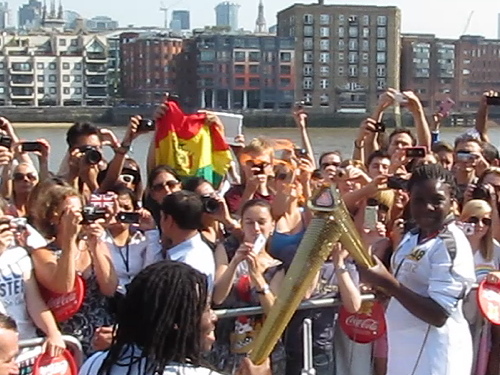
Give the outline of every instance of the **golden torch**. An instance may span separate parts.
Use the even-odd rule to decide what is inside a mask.
[[[260,332],[256,339],[254,348],[250,354],[250,358],[253,363],[260,365],[269,357],[277,342],[283,333],[290,320],[309,289],[321,267],[331,253],[332,247],[339,240],[358,264],[368,267],[374,265],[372,258],[365,249],[348,212],[335,186],[333,185],[321,188],[313,196],[309,202],[309,207],[315,214],[300,244],[274,305],[266,319]]]

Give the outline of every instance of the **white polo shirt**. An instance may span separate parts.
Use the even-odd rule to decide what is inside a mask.
[[[169,249],[167,253],[167,258],[173,261],[181,262],[189,265],[204,274],[208,277],[208,289],[211,294],[213,289],[215,273],[215,263],[213,251],[210,248],[202,239],[199,233],[189,239]]]
[[[391,298],[386,314],[388,330],[388,375],[470,375],[472,363],[472,343],[469,328],[462,311],[463,299],[470,289],[475,280],[473,256],[469,242],[463,232],[454,223],[450,223],[438,236],[418,244],[418,234],[410,233],[405,236],[392,258],[392,270],[398,280],[405,286],[419,295],[433,299],[446,311],[449,317],[442,327],[433,326],[419,319],[410,312],[395,298]]]

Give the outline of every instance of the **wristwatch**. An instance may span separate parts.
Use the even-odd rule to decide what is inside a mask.
[[[266,284],[266,286],[265,284],[261,290],[257,290],[256,293],[258,294],[265,295],[270,293],[271,292],[270,288],[268,284]]]
[[[345,265],[341,265],[343,266],[336,267],[335,272],[341,274],[348,272],[348,270],[346,266]]]

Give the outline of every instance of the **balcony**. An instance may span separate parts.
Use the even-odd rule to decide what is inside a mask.
[[[107,99],[108,97],[108,93],[106,88],[89,88],[86,93],[86,98],[89,99]]]
[[[16,88],[11,88],[11,99],[34,99],[35,96],[33,88],[26,88],[14,87]]]
[[[27,63],[16,63],[12,64],[9,70],[10,74],[13,75],[19,74],[26,75],[32,75],[34,74],[34,70],[32,65]]]
[[[11,75],[10,80],[10,82],[11,86],[16,87],[33,87],[34,85],[34,78],[33,76],[25,75]]]
[[[102,63],[107,61],[107,56],[103,53],[87,53],[87,54],[85,58],[86,62],[93,62]]]
[[[91,77],[87,77],[86,86],[89,87],[107,87],[106,77],[102,76],[89,76]]]
[[[108,65],[104,63],[102,64],[93,64],[87,63],[86,66],[86,74],[89,75],[106,75],[108,71],[107,66]]]

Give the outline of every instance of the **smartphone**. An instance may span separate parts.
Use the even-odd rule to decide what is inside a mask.
[[[42,144],[39,142],[34,141],[32,142],[23,142],[21,145],[22,152],[38,152],[42,151]]]
[[[307,158],[308,156],[307,150],[302,148],[295,148],[294,151],[295,156],[299,158]]]
[[[218,112],[213,112],[220,120],[224,126],[224,133],[227,145],[238,146],[235,142],[235,138],[239,135],[243,134],[243,115],[238,114]]]
[[[470,151],[460,151],[456,153],[457,162],[458,161],[465,162],[469,162],[475,159],[476,157],[476,155],[471,153]]]
[[[10,149],[12,145],[12,138],[6,135],[0,135],[0,146],[2,146],[6,148]]]
[[[399,190],[403,190],[407,191],[408,185],[408,180],[398,176],[392,176],[388,178],[387,183],[387,187],[390,189]]]
[[[475,231],[475,224],[471,223],[461,223],[460,226],[465,235],[470,236],[474,235]]]
[[[500,95],[499,97],[497,93],[496,96],[487,96],[487,105],[495,106],[499,106],[500,104]]]
[[[426,147],[408,147],[410,148],[406,148],[405,153],[407,158],[422,158],[426,156],[427,152],[427,151]]]
[[[441,102],[439,108],[439,112],[443,117],[447,117],[449,116],[452,109],[454,107],[455,103],[452,99],[448,98]]]
[[[120,222],[126,224],[138,224],[140,220],[140,214],[136,212],[120,212],[116,215],[116,219]]]
[[[377,225],[378,221],[378,206],[367,206],[365,207],[364,218],[364,227],[369,230],[372,231],[376,230]]]
[[[104,208],[108,207],[113,208],[115,201],[114,195],[106,194],[92,194],[90,198],[90,205],[95,207]]]
[[[395,95],[395,99],[396,103],[400,104],[404,104],[408,103],[408,99],[401,92],[397,92]]]
[[[265,246],[267,241],[266,237],[263,234],[259,234],[259,235],[255,241],[254,244],[253,248],[253,252],[256,254],[258,254],[263,250]]]
[[[19,233],[24,231],[28,228],[27,227],[28,222],[26,218],[14,218],[10,220],[11,227],[15,228],[14,230]]]
[[[141,119],[139,122],[139,124],[137,130],[143,132],[150,132],[155,130],[156,124],[154,120],[148,119]]]
[[[386,129],[386,127],[385,123],[381,122],[377,122],[375,125],[375,132],[378,133],[385,133]]]

